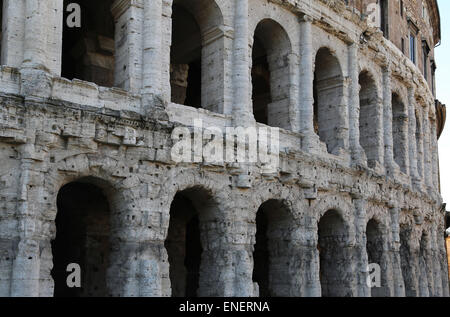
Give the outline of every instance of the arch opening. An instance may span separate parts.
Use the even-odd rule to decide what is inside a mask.
[[[405,287],[405,293],[406,297],[415,297],[418,295],[417,291],[417,287],[415,284],[415,275],[414,271],[415,265],[411,248],[410,244],[411,234],[411,229],[406,226],[400,226],[400,239],[401,243],[400,248],[400,255],[401,261],[402,275]]]
[[[115,68],[115,25],[111,10],[113,0],[98,0],[94,1],[86,0],[64,0],[64,7],[66,7],[71,3],[76,3],[80,5],[81,9],[81,28],[69,27],[65,22],[70,12],[64,12],[62,56],[62,67],[61,71],[62,77],[72,80],[77,79],[95,83],[100,86],[111,87],[115,86],[115,80],[114,76]]]
[[[386,297],[390,296],[390,295],[386,286],[387,283],[385,273],[383,257],[383,236],[380,228],[380,224],[374,219],[371,219],[368,223],[366,229],[366,235],[367,239],[366,243],[366,247],[368,258],[368,264],[376,264],[380,266],[381,270],[381,287],[375,287],[371,288],[371,297]]]
[[[360,132],[360,144],[363,148],[367,157],[367,160],[369,167],[374,168],[379,160],[379,152],[378,154],[379,143],[381,136],[378,128],[380,119],[378,105],[378,98],[379,100],[376,84],[372,76],[367,71],[363,71],[359,76],[360,94],[359,92],[360,106],[359,126]]]
[[[322,48],[318,50],[315,61],[315,67],[313,87],[314,101],[314,128],[316,133],[320,138],[320,140],[326,144],[328,152],[332,154],[338,154],[340,149],[344,147],[343,139],[340,135],[343,121],[341,110],[344,96],[344,80],[340,64],[336,56],[327,48]]]
[[[258,24],[255,30],[252,52],[252,88],[253,112],[256,121],[267,125],[286,129],[290,129],[289,107],[290,101],[289,95],[290,85],[289,71],[290,67],[289,55],[292,51],[290,40],[285,30],[276,22],[269,19],[265,19]]]
[[[328,210],[320,220],[318,226],[318,246],[320,261],[320,280],[323,297],[345,297],[352,296],[352,277],[348,275],[352,270],[348,269],[351,264],[351,255],[348,246],[348,229],[344,221],[338,211],[334,210]]]
[[[406,173],[407,169],[407,150],[406,146],[407,142],[407,135],[408,123],[407,110],[399,95],[393,92],[392,97],[392,127],[393,149],[394,159],[400,168],[402,172]]]
[[[172,102],[197,108],[201,108],[201,86],[202,58],[201,54],[202,46],[201,33],[200,28],[194,16],[180,4],[180,1],[174,1],[173,5],[172,20],[172,39],[170,76],[171,80]]]
[[[67,184],[60,189],[57,199],[56,238],[51,242],[54,266],[51,275],[55,284],[54,297],[105,297],[110,295],[107,285],[107,272],[111,247],[110,238],[110,209],[108,201],[101,188],[86,179]],[[81,288],[68,288],[66,280],[68,276],[67,267],[71,263],[80,265],[81,271]]]
[[[220,113],[224,112],[225,75],[224,66],[227,55],[224,55],[226,38],[225,34],[227,28],[224,24],[221,10],[214,0],[174,0],[172,6],[172,38],[170,58],[170,68],[171,102]]]
[[[221,268],[217,264],[216,260],[222,250],[218,243],[210,243],[219,236],[224,234],[218,226],[220,214],[217,203],[208,191],[200,187],[194,187],[178,192],[175,196],[171,205],[169,226],[165,244],[169,260],[169,272],[173,297],[219,296],[221,290],[219,286]]]
[[[292,277],[286,268],[292,260],[292,252],[294,248],[292,244],[293,241],[290,230],[294,221],[291,214],[282,201],[274,200],[270,200],[261,205],[257,213],[256,220],[256,240],[253,253],[254,265],[252,278],[254,283],[258,283],[259,292],[259,296],[264,297],[290,296],[289,291]]]
[[[165,242],[165,246],[168,252],[170,269],[170,277],[173,297],[196,297],[199,284],[200,264],[202,249],[200,238],[199,219],[198,213],[191,200],[182,193],[178,193],[172,202],[170,214],[170,224],[167,238]]]

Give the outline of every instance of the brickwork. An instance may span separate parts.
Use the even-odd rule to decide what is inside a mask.
[[[64,275],[60,273],[71,260],[80,263],[83,274],[83,289],[70,295],[91,296],[449,296],[447,258],[443,240],[445,227],[438,178],[437,124],[433,86],[424,78],[420,63],[415,65],[399,50],[396,25],[406,29],[407,25],[389,20],[389,39],[355,8],[342,1],[258,0],[118,0],[96,17],[99,23],[112,18],[114,33],[103,34],[94,27],[77,52],[89,58],[78,59],[89,72],[74,73],[73,79],[61,77],[64,66],[64,0],[4,0],[0,93],[0,296],[64,296]],[[276,170],[269,173],[261,163],[175,163],[171,154],[175,127],[187,127],[195,136],[194,119],[202,119],[205,127],[280,127],[280,162]],[[429,44],[431,58],[440,33],[435,1],[426,1],[431,22],[426,25],[417,20],[420,4],[404,0],[406,12],[415,12],[415,23]],[[366,283],[371,263],[381,265],[381,288],[371,289]],[[396,1],[390,1],[389,14],[394,17]]]

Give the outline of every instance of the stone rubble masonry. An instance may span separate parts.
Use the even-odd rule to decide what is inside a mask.
[[[2,54],[0,81],[0,296],[54,296],[52,240],[56,237],[57,194],[65,184],[87,178],[101,188],[109,203],[111,221],[110,240],[112,245],[107,276],[107,285],[111,296],[168,296],[172,295],[169,259],[165,244],[169,229],[171,203],[178,192],[199,188],[211,198],[205,202],[199,201],[203,248],[199,296],[259,296],[258,286],[252,279],[257,210],[269,200],[279,201],[292,219],[269,232],[271,240],[291,236],[288,250],[271,274],[271,281],[281,281],[272,288],[284,296],[319,296],[323,294],[371,296],[367,283],[369,257],[381,258],[383,288],[381,296],[449,296],[448,269],[444,238],[444,218],[439,190],[437,137],[433,90],[413,63],[375,27],[371,27],[343,1],[331,0],[302,1],[298,0],[189,0],[189,10],[193,12],[202,32],[203,110],[171,102],[171,72],[177,72],[175,100],[184,100],[185,65],[170,65],[172,0],[116,0],[111,9],[116,24],[114,81],[118,87],[106,88],[87,81],[60,78],[63,0],[4,0]],[[176,164],[171,160],[172,130],[179,126],[192,127],[193,119],[202,119],[205,126],[253,126],[251,72],[253,35],[259,23],[266,19],[276,22],[284,31],[289,45],[273,52],[283,58],[270,58],[279,85],[283,92],[276,104],[284,109],[274,113],[273,125],[280,125],[280,165],[276,173],[266,174],[259,164]],[[323,105],[332,107],[333,118],[325,114],[326,125],[336,133],[327,134],[328,144],[314,132],[314,73],[328,73],[320,67],[336,65],[337,76],[324,80],[321,88]],[[371,85],[364,95],[373,106],[373,139],[360,132],[360,122],[370,122],[360,110],[360,74],[365,70]],[[347,276],[341,287],[320,280],[337,278],[333,274]],[[322,48],[328,48],[323,66],[315,63],[316,53]],[[378,254],[368,247],[373,232],[378,232]],[[111,64],[111,59],[92,56],[91,64]],[[378,231],[365,232],[370,219],[378,223]],[[334,266],[335,272],[321,276],[320,267]],[[343,250],[338,261],[324,255]],[[426,34],[434,34],[433,26],[423,26]],[[112,43],[97,38],[109,51]],[[437,43],[432,36],[428,36],[430,48]],[[363,31],[368,37],[367,43],[360,42]],[[404,1],[409,9],[417,1]],[[364,146],[373,150],[367,158]],[[340,236],[327,239],[330,232]],[[339,94],[331,93],[338,86]]]

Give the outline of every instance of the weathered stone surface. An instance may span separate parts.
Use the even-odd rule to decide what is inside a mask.
[[[84,1],[88,10],[99,10],[98,21],[114,23],[116,27],[98,22],[71,50],[82,70],[71,80],[60,77],[65,58],[60,52],[62,30],[55,26],[62,17],[62,1],[54,0],[6,1],[7,29],[3,35],[0,80],[0,296],[322,296],[449,296],[448,263],[443,241],[445,226],[439,187],[436,115],[431,75],[425,79],[422,61],[415,65],[399,50],[405,26],[390,31],[391,41],[383,37],[376,19],[360,19],[367,5],[374,1],[345,1],[175,0],[116,0],[111,9],[109,1]],[[175,163],[172,156],[174,128],[186,127],[191,136],[210,127],[268,127],[281,127],[279,165],[273,170],[263,163],[212,162],[207,161]],[[432,48],[436,42],[437,18],[433,1],[426,1],[431,21],[421,20],[413,1],[402,1]],[[81,265],[83,290],[65,290],[66,265],[76,263]],[[370,263],[381,266],[381,287],[372,289],[367,285]],[[202,130],[196,132],[193,119],[203,120]]]

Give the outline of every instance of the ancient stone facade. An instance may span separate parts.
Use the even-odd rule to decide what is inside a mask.
[[[444,214],[439,188],[436,113],[431,61],[440,33],[436,1],[386,1],[386,7],[376,7],[380,1],[349,1],[327,0],[306,1],[294,0],[118,0],[114,1],[4,0],[0,84],[0,296],[408,296],[449,296]],[[260,163],[175,163],[171,154],[174,143],[172,133],[176,127],[189,127],[194,135],[193,119],[202,119],[205,127],[280,127],[279,167],[268,173]],[[430,50],[422,60],[418,44],[415,65],[406,49],[402,54],[399,28],[409,26],[414,21],[416,39],[424,38]],[[82,28],[74,30],[66,26],[67,6],[74,1],[81,5]],[[81,266],[82,288],[66,288],[67,267],[71,262]],[[367,282],[370,263],[380,265],[381,287],[370,288]],[[395,22],[400,2],[404,4],[405,25]],[[389,12],[389,18],[366,11],[371,2],[377,12]],[[426,5],[428,21],[416,13]],[[427,69],[420,61],[430,61]]]

